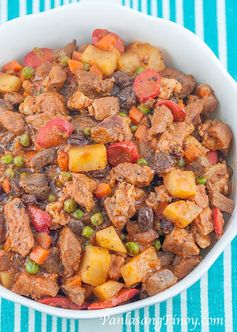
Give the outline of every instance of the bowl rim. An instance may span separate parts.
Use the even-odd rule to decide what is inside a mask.
[[[98,310],[72,310],[53,307],[40,303],[17,294],[1,286],[0,287],[1,297],[14,302],[41,312],[62,318],[79,319],[92,319],[121,314],[134,310],[150,306],[167,300],[179,294],[191,286],[201,278],[203,274],[207,272],[210,267],[220,255],[228,244],[230,243],[237,234],[237,226],[236,230],[226,236],[224,235],[215,245],[210,251],[205,258],[193,271],[175,285],[160,293],[151,297],[115,307],[113,308]],[[4,29],[19,24],[23,21],[31,20],[37,17],[42,17],[47,15],[51,15],[64,10],[66,6],[77,9],[80,7],[92,7],[101,6],[106,7],[110,10],[117,10],[129,12],[144,20],[151,21],[163,24],[179,30],[194,40],[201,47],[212,60],[223,76],[236,91],[237,94],[237,84],[205,42],[192,32],[184,27],[166,19],[150,16],[133,9],[114,3],[110,3],[103,1],[89,0],[89,1],[70,4],[51,9],[47,11],[16,18],[6,22],[1,25],[0,34],[4,33]],[[234,218],[236,212],[236,208],[233,214],[230,219]]]

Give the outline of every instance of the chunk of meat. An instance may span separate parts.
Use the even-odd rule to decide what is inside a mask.
[[[19,183],[26,193],[30,194],[34,194],[37,198],[41,199],[45,199],[48,195],[50,190],[48,183],[47,178],[45,174],[37,173],[39,174],[35,173],[34,174],[30,174],[22,178]]]
[[[31,97],[25,98],[24,102],[19,107],[20,112],[26,115],[26,122],[31,125],[37,130],[44,126],[52,119],[56,117],[63,118],[67,115],[67,111],[65,105],[63,96],[57,92],[53,91],[51,92],[45,92],[35,97]]]
[[[107,118],[91,129],[91,138],[94,142],[103,144],[115,142],[120,141],[124,141],[129,140],[133,137],[132,136],[131,130],[129,126],[130,124],[130,119],[126,117],[116,116],[112,116]]]
[[[231,199],[225,196],[219,192],[213,191],[211,191],[210,194],[210,202],[212,206],[212,207],[219,208],[220,211],[228,214],[232,214],[233,211],[235,206],[235,202]]]
[[[97,125],[98,123],[94,118],[87,116],[83,114],[79,115],[78,115],[72,119],[71,123],[74,127],[78,135],[79,134],[83,134],[84,138],[85,136],[83,130],[86,128],[90,128],[90,129]]]
[[[47,77],[43,80],[42,85],[43,86],[47,89],[60,89],[63,87],[64,83],[66,80],[67,76],[65,70],[58,64],[54,64],[56,65],[53,65]]]
[[[113,79],[110,78],[103,80],[101,76],[94,72],[90,71],[89,72],[84,70],[78,70],[75,74],[77,79],[78,87],[80,91],[90,98],[95,98],[104,95],[104,96],[109,94],[113,87]]]
[[[108,275],[109,279],[116,280],[118,280],[121,276],[121,272],[120,272],[122,267],[123,267],[125,263],[125,259],[124,257],[113,254],[111,254],[111,261],[109,270]]]
[[[209,162],[207,157],[199,157],[194,161],[192,162],[187,165],[187,170],[192,171],[196,177],[203,176],[203,175],[206,171],[211,166],[210,162]]]
[[[216,192],[220,192],[226,195],[229,191],[229,176],[227,168],[226,163],[222,162],[224,163],[218,163],[208,168],[206,172],[205,172],[203,176],[207,179],[207,188],[209,191]]]
[[[64,226],[68,224],[70,219],[70,216],[64,212],[63,207],[64,207],[63,200],[64,202],[64,198],[63,196],[59,198],[59,200],[53,203],[48,204],[46,207],[46,211],[50,214],[52,218],[52,222],[51,229],[56,229],[62,226]]]
[[[14,285],[13,286],[12,291],[18,294],[25,296],[29,296],[36,300],[41,298],[45,296],[50,296],[54,297],[58,294],[59,288],[56,281],[56,277],[54,275],[50,275],[38,276],[28,274],[24,272],[21,272],[18,276]]]
[[[57,54],[55,55],[62,55],[60,56],[64,55],[68,56],[70,59],[72,56],[72,52],[76,50],[76,41],[74,38],[71,42],[67,43],[64,47],[57,49],[55,53]]]
[[[22,115],[17,112],[11,111],[6,111],[0,110],[0,125],[6,129],[7,130],[15,134],[16,135],[21,134],[24,132],[25,128],[25,123],[23,118]]]
[[[12,255],[11,253],[3,250],[0,250],[0,271],[6,271],[11,269],[12,265],[12,260],[11,262]]]
[[[207,84],[201,84],[196,87],[195,93],[198,97],[202,99],[203,108],[203,112],[208,113],[214,112],[216,109],[218,105],[218,101],[216,97],[212,88]]]
[[[177,255],[183,256],[187,256],[198,255],[200,251],[200,250],[195,243],[194,239],[191,233],[189,233],[186,229],[182,229],[178,228],[175,227],[172,231],[172,232],[166,235],[163,244],[163,250],[168,251]]]
[[[201,259],[201,257],[199,256],[192,256],[188,257],[176,256],[173,262],[171,269],[174,274],[178,279],[179,280],[183,278],[188,274],[200,263]]]
[[[8,92],[10,93],[6,93],[3,98],[7,101],[11,103],[11,104],[15,106],[21,104],[24,100],[24,98],[22,94],[18,92]]]
[[[62,274],[63,270],[63,267],[61,262],[60,261],[59,251],[57,247],[52,247],[46,260],[42,266],[41,266],[46,272],[51,274],[53,273],[58,274]]]
[[[131,217],[133,217],[136,212],[136,208],[135,205],[136,201],[141,199],[144,195],[144,193],[140,188],[136,188],[131,184],[124,182],[118,184],[113,196],[105,199],[104,204],[107,213],[109,218],[114,225],[114,226],[118,228],[122,228]]]
[[[159,175],[170,172],[173,167],[174,167],[175,163],[175,159],[173,156],[166,152],[164,152],[160,151],[162,152],[157,152],[153,154],[153,158],[150,158],[150,162],[149,164],[151,168],[155,171],[155,173]]]
[[[162,214],[164,209],[172,199],[172,196],[169,194],[164,185],[160,185],[160,186],[155,187],[155,192],[150,192],[148,196],[145,201],[148,206],[152,208],[156,215],[159,216]]]
[[[204,236],[209,234],[210,233],[214,230],[212,219],[212,212],[210,208],[208,207],[206,207],[199,215],[194,221],[193,223],[197,228],[200,234],[204,235]]]
[[[160,89],[159,96],[158,94],[159,99],[169,99],[176,93],[180,93],[182,88],[182,85],[177,80],[172,78],[168,78],[162,77],[160,81]]]
[[[158,250],[157,255],[160,260],[161,264],[161,268],[166,268],[170,269],[170,267],[174,259],[174,255],[173,254],[168,252],[159,251]]]
[[[6,228],[4,216],[2,213],[0,216],[0,244],[4,242],[5,240],[6,232]]]
[[[143,245],[151,244],[153,241],[159,237],[159,234],[152,228],[146,231],[141,231],[138,224],[128,221],[126,225],[127,233],[128,231],[129,240],[137,242]]]
[[[163,71],[159,72],[162,77],[175,79],[180,83],[182,87],[180,92],[175,92],[175,94],[174,95],[182,99],[186,97],[191,94],[194,90],[196,86],[196,83],[192,75],[187,75],[179,71],[172,68],[166,67]]]
[[[4,207],[4,211],[7,229],[7,240],[9,241],[11,249],[19,254],[24,257],[30,252],[34,245],[34,240],[32,232],[30,226],[30,220],[25,208],[20,198],[15,198],[12,200],[7,202],[7,203]]]
[[[76,110],[80,111],[85,109],[89,107],[92,104],[93,100],[89,98],[80,91],[78,89],[77,91],[73,93],[73,94],[68,100],[67,104],[68,108],[73,109],[71,110]]]
[[[135,186],[140,187],[148,186],[151,182],[153,178],[154,174],[154,173],[150,167],[146,166],[143,167],[137,164],[135,164],[124,162],[126,163],[123,163],[119,164],[110,171],[110,175],[109,176],[111,185],[114,186],[116,182],[127,182]]]
[[[72,276],[72,275],[78,271],[81,258],[81,244],[79,240],[76,236],[68,227],[65,227],[61,230],[58,242],[58,246],[62,263],[64,267],[64,275],[68,277]]]
[[[167,131],[161,134],[157,144],[157,149],[160,151],[176,155],[177,156],[181,155],[183,150],[183,144],[186,137],[190,135],[193,131],[194,130],[194,126],[185,122],[178,122],[171,124]]]
[[[151,127],[148,131],[149,135],[153,136],[164,132],[173,122],[173,116],[171,112],[168,107],[167,107],[163,105],[161,106],[157,106],[155,109],[151,119]]]
[[[93,101],[92,106],[88,108],[88,109],[90,116],[94,116],[96,120],[97,120],[101,121],[110,116],[113,116],[119,113],[120,106],[119,105],[119,101],[117,97],[116,97],[110,96],[112,97],[106,97],[98,98]]]
[[[206,192],[205,185],[197,185],[196,188],[196,193],[195,195],[190,197],[189,200],[193,201],[198,206],[203,209],[208,207],[209,205],[209,200],[208,196]]]
[[[66,281],[62,286],[63,291],[64,291],[69,299],[74,303],[80,306],[81,305],[84,303],[85,299],[86,288],[81,287],[81,285],[76,282],[77,280],[75,279],[79,277],[77,276],[67,279]]]
[[[66,100],[67,101],[77,90],[78,86],[77,81],[75,75],[73,75],[70,71],[67,75],[67,78],[63,87],[60,91],[61,95],[62,94]]]
[[[221,121],[217,120],[209,120],[199,126],[199,133],[202,138],[202,144],[207,148],[214,151],[219,150],[226,152],[230,149],[233,136],[230,127]]]
[[[191,123],[192,123],[195,125],[196,125],[201,122],[201,120],[200,116],[203,111],[203,105],[202,100],[198,99],[192,101],[185,107],[186,115],[186,122]]]
[[[210,246],[211,244],[211,238],[210,234],[205,235],[201,234],[196,226],[197,225],[192,225],[191,230],[191,232],[196,243],[200,248],[204,249]]]
[[[53,164],[55,160],[56,156],[56,152],[55,148],[47,148],[49,149],[44,149],[40,151],[35,155],[31,158],[30,163],[30,167],[35,168],[33,169],[39,170],[46,166],[46,165]]]
[[[86,209],[89,213],[93,208],[95,204],[93,197],[93,192],[97,189],[97,185],[96,181],[93,180],[83,174],[74,174],[73,177],[73,181],[69,182],[66,184],[65,193],[72,197],[78,204],[86,208]]]
[[[168,269],[163,269],[153,273],[150,275],[148,275],[143,285],[144,288],[150,297],[156,294],[157,294],[170,287],[177,283],[177,279],[175,275]]]

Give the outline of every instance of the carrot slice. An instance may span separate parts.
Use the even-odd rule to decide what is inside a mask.
[[[39,246],[38,246],[34,248],[30,254],[30,258],[39,265],[41,265],[45,262],[48,257],[49,253],[49,250],[47,249],[45,249]]]
[[[77,70],[82,69],[83,69],[83,63],[81,61],[73,60],[69,59],[71,60],[68,60],[68,65],[71,72],[71,73],[75,73]]]
[[[59,150],[57,156],[57,161],[59,168],[63,171],[68,171],[68,167],[69,159],[68,153],[62,150]]]
[[[98,198],[103,198],[111,194],[112,192],[112,190],[109,184],[105,183],[99,183],[95,191],[95,196]]]
[[[129,111],[129,117],[131,120],[135,125],[139,124],[144,116],[144,114],[140,111],[139,110],[137,107],[133,106],[132,107]]]
[[[11,61],[7,63],[2,67],[2,71],[5,72],[17,72],[21,70],[23,68],[22,65],[20,65],[17,61],[13,60],[14,61]]]

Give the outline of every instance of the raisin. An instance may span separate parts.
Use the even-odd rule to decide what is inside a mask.
[[[150,230],[153,226],[154,215],[153,210],[149,207],[146,206],[146,207],[141,208],[138,213],[138,223],[139,229],[143,232]]]

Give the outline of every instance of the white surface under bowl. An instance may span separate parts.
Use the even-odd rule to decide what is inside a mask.
[[[234,109],[237,104],[237,86],[235,82],[226,71],[212,52],[197,36],[184,28],[166,20],[150,17],[128,8],[98,1],[99,2],[84,2],[54,9],[50,11],[17,19],[3,24],[0,28],[0,66],[12,59],[20,58],[34,47],[60,47],[74,38],[80,43],[90,41],[91,33],[94,28],[107,28],[117,33],[127,42],[134,40],[145,41],[160,47],[163,51],[166,63],[187,73],[192,73],[198,82],[206,82],[213,87],[220,102],[220,106],[217,116],[229,124],[234,134],[237,132],[237,114]],[[4,298],[46,313],[61,317],[87,319],[122,313],[161,302],[176,295],[193,284],[206,272],[237,233],[236,209],[226,226],[224,236],[215,244],[195,270],[174,286],[152,297],[113,308],[95,311],[78,311],[68,310],[47,306],[18,295],[0,286],[0,295]],[[236,155],[236,146],[234,145],[232,153],[231,163],[234,167]],[[234,170],[233,184],[235,184],[236,179]],[[232,196],[236,200],[236,192]]]

